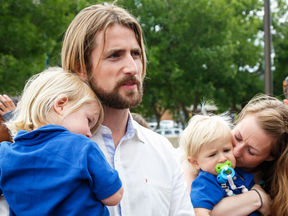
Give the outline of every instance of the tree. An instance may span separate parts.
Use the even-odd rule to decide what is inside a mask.
[[[272,14],[272,26],[274,27],[275,31],[275,32],[272,36],[273,47],[274,49],[275,55],[274,62],[275,70],[273,74],[273,92],[275,96],[280,96],[283,100],[285,97],[283,94],[282,82],[288,75],[288,61],[287,63],[288,55],[288,43],[287,39],[288,35],[288,29],[287,10],[288,6],[286,1],[279,0],[278,3],[277,11],[273,13]]]
[[[254,44],[258,32],[262,21],[256,16],[256,12],[262,8],[257,0],[245,1],[204,0],[200,1],[178,1],[174,0],[160,1],[143,0],[134,2],[132,11],[142,24],[146,37],[149,62],[144,99],[145,106],[139,108],[149,110],[153,108],[158,120],[160,114],[159,107],[176,112],[183,111],[186,122],[189,117],[187,107],[193,104],[195,109],[203,98],[213,98],[223,111],[231,107],[236,109],[237,105],[247,99],[247,91],[249,96],[263,90],[262,82],[257,74],[248,72],[248,68],[253,67],[262,61],[261,47]],[[251,84],[244,84],[240,82],[239,77],[242,81],[246,79],[256,81],[251,92]],[[129,6],[133,5],[130,0]],[[233,85],[237,83],[242,86]]]
[[[75,14],[76,3],[65,0],[48,0],[44,1],[36,0],[8,0],[4,1],[0,1],[2,8],[0,12],[0,39],[1,43],[0,48],[0,92],[12,95],[22,90],[26,81],[30,76],[43,70],[47,64],[49,59],[52,66],[60,65],[60,53],[62,42],[62,36]]]

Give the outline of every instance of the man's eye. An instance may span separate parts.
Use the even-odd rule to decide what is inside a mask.
[[[119,57],[119,54],[116,53],[111,55],[110,54],[109,58],[115,58]]]
[[[141,53],[137,51],[136,51],[131,54],[134,56],[141,56]]]

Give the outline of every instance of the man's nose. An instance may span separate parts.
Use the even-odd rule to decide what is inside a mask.
[[[123,71],[125,74],[129,74],[133,76],[137,74],[138,72],[138,68],[134,58],[132,57],[134,56],[128,55],[125,57],[124,64],[125,64],[123,70]]]

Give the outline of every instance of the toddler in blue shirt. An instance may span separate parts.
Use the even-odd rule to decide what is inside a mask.
[[[103,121],[103,110],[100,102],[88,84],[84,82],[75,74],[57,67],[48,69],[30,78],[25,87],[20,101],[14,113],[14,118],[5,124],[10,130],[15,141],[14,143],[2,142],[0,146],[0,191],[6,199],[10,208],[10,215],[20,215],[24,216],[41,215],[65,216],[70,215],[109,215],[106,205],[117,205],[121,200],[123,193],[123,187],[117,171],[111,168],[97,144],[89,139]]]
[[[233,195],[245,192],[251,189],[254,185],[253,175],[236,168],[236,161],[233,152],[232,137],[229,125],[229,118],[224,115],[213,116],[195,115],[189,122],[189,123],[181,135],[180,144],[185,153],[185,159],[191,164],[191,168],[198,176],[192,183],[190,196],[195,212],[195,216],[200,216],[209,215],[214,207],[222,198]],[[226,164],[230,163],[233,173],[235,170],[235,175],[233,179],[228,177],[229,181],[223,182],[217,180],[218,173],[215,167],[220,164]],[[261,214],[257,210],[249,215],[257,216]]]

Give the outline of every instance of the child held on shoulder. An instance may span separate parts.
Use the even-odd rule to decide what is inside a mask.
[[[21,102],[16,108],[13,119],[6,123],[14,137],[15,143],[4,142],[0,143],[0,193],[4,195],[10,207],[10,215],[42,215],[109,215],[106,205],[117,205],[121,200],[123,193],[123,187],[117,171],[111,168],[97,144],[89,139],[102,122],[104,113],[100,102],[87,83],[83,82],[76,74],[57,68],[50,68],[30,78],[25,87],[21,98]]]
[[[254,175],[245,172],[235,167],[236,165],[236,161],[233,152],[232,136],[230,129],[229,117],[222,114],[222,115],[215,116],[197,115],[191,118],[188,125],[181,135],[180,144],[185,153],[185,160],[188,160],[192,170],[199,176],[192,182],[190,196],[195,212],[196,216],[205,215],[209,215],[214,207],[222,198],[246,192],[252,188],[255,184],[253,179]],[[261,215],[257,210],[249,215]]]

